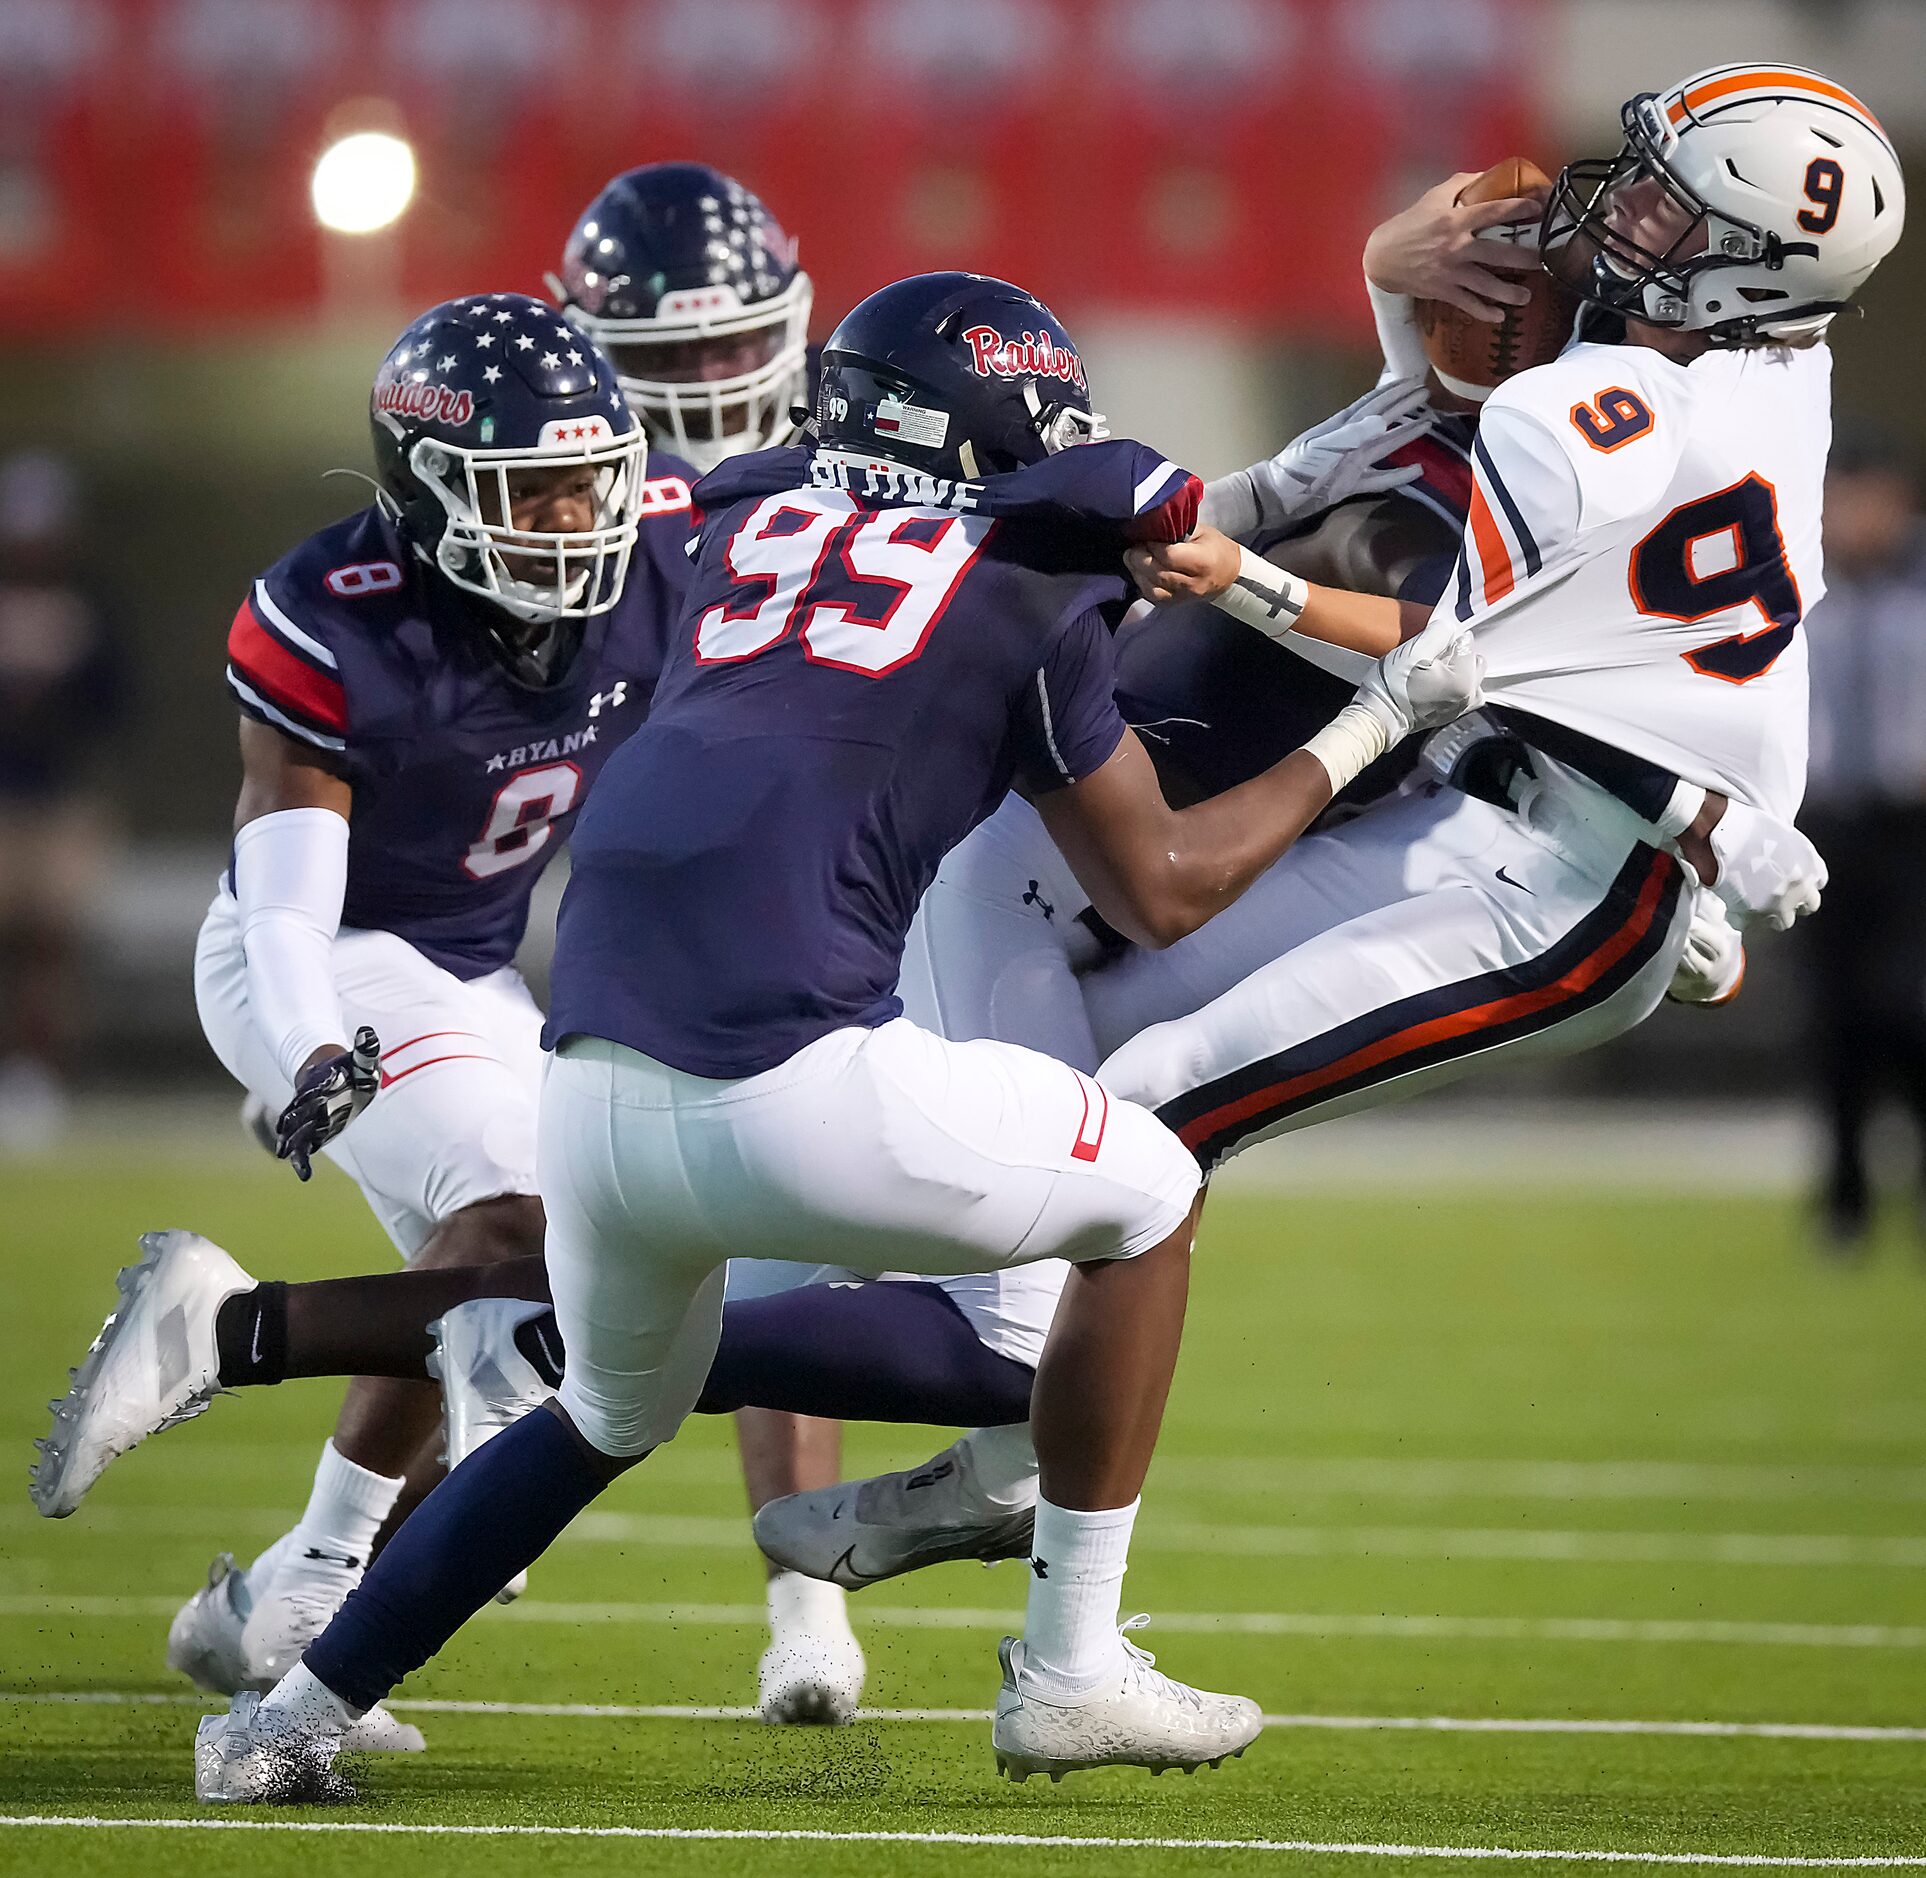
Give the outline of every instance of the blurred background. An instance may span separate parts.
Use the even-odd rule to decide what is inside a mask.
[[[48,1150],[70,1129],[124,1129],[143,1099],[212,1110],[228,1091],[193,1019],[191,940],[222,863],[238,770],[222,642],[250,578],[306,533],[364,502],[364,486],[326,472],[367,467],[366,389],[387,341],[414,310],[462,291],[540,290],[578,212],[609,174],[647,160],[697,157],[738,174],[800,239],[822,337],[856,298],[902,273],[960,265],[1014,277],[1046,298],[1081,338],[1100,409],[1208,477],[1251,461],[1365,388],[1377,361],[1357,260],[1370,225],[1445,174],[1526,152],[1545,167],[1615,147],[1620,100],[1705,65],[1754,55],[1816,65],[1872,101],[1904,152],[1926,149],[1926,9],[1913,0],[957,0],[0,0],[0,990],[0,1154]],[[1856,1246],[1874,1186],[1917,1180],[1904,1118],[1926,1114],[1926,979],[1916,935],[1926,848],[1926,586],[1913,473],[1926,413],[1910,315],[1926,282],[1926,238],[1913,237],[1835,333],[1842,439],[1827,525],[1833,593],[1810,617],[1817,707],[1813,824],[1835,865],[1834,897],[1811,933],[1756,944],[1744,997],[1719,1014],[1670,1008],[1606,1052],[1425,1104],[1410,1141],[1457,1113],[1529,1114],[1582,1163],[1603,1152],[1703,1157],[1812,1194],[1822,1244]]]

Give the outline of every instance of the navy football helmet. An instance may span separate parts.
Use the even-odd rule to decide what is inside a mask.
[[[391,348],[374,381],[370,413],[380,491],[415,550],[456,586],[520,621],[541,624],[584,620],[617,604],[637,532],[647,439],[623,398],[608,360],[544,302],[521,294],[494,294],[443,303],[412,321]],[[580,533],[531,532],[512,525],[515,501],[526,498],[534,481],[576,464],[590,471],[594,514],[591,526]]]
[[[792,409],[805,400],[812,283],[797,267],[796,245],[758,198],[733,179],[705,165],[663,162],[630,170],[611,181],[583,213],[566,246],[562,276],[549,281],[569,320],[610,354],[630,405],[658,442],[706,472],[728,456],[785,442],[792,432]]]
[[[1065,448],[1109,435],[1105,420],[1091,409],[1083,362],[1065,328],[1038,299],[1008,282],[970,273],[948,272],[909,277],[871,295],[848,314],[824,346],[811,431],[821,447],[880,457],[940,477],[966,480],[1023,467]]]

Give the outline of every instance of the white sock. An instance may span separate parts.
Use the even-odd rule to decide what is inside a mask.
[[[847,1595],[842,1587],[791,1571],[779,1571],[767,1580],[767,1609],[772,1639],[799,1632],[814,1635],[847,1635],[852,1634],[847,1613]]]
[[[298,1571],[319,1569],[357,1572],[366,1566],[375,1537],[395,1505],[405,1482],[378,1474],[345,1458],[329,1440],[324,1446],[307,1507],[293,1534],[296,1542],[285,1564]]]
[[[1025,1677],[1046,1701],[1071,1701],[1090,1694],[1114,1677],[1124,1657],[1117,1627],[1130,1536],[1140,1501],[1118,1509],[1074,1512],[1038,1498],[1023,1644]]]
[[[277,1715],[305,1733],[339,1735],[353,1722],[362,1718],[366,1711],[353,1708],[333,1692],[300,1661],[262,1701],[260,1713]]]
[[[987,1510],[999,1512],[1017,1511],[1035,1504],[1038,1497],[1038,1465],[1028,1422],[971,1430],[959,1443],[967,1455],[974,1494]]]

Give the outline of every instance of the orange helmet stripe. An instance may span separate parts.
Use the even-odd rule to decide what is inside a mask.
[[[1759,69],[1727,75],[1700,86],[1669,106],[1668,117],[1675,127],[1685,116],[1734,93],[1756,89],[1780,89],[1821,98],[1845,106],[1861,115],[1875,132],[1885,138],[1883,127],[1863,102],[1844,89],[1814,75],[1793,71]]]

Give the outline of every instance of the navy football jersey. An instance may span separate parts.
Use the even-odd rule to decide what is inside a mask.
[[[1083,445],[1018,472],[959,484],[791,447],[733,460],[697,486],[703,520],[697,566],[647,723],[616,753],[582,821],[558,930],[549,1042],[579,1033],[614,1040],[690,1073],[728,1079],[763,1072],[838,1027],[881,1024],[901,1013],[895,990],[907,928],[941,858],[1018,783],[1035,794],[1083,779],[1112,755],[1126,729],[1115,705],[1111,626],[1126,600],[1121,551],[1131,539],[1177,539],[1190,532],[1200,491],[1197,480],[1136,443]]]
[[[258,579],[230,629],[228,682],[244,713],[330,755],[353,787],[344,927],[391,931],[461,979],[475,978],[510,962],[522,938],[535,879],[564,844],[603,762],[644,717],[687,581],[692,470],[654,452],[640,533],[618,605],[585,621],[585,639],[566,675],[549,689],[534,690],[513,679],[485,642],[485,604],[462,594],[415,554],[380,507],[370,507],[314,535]]]

